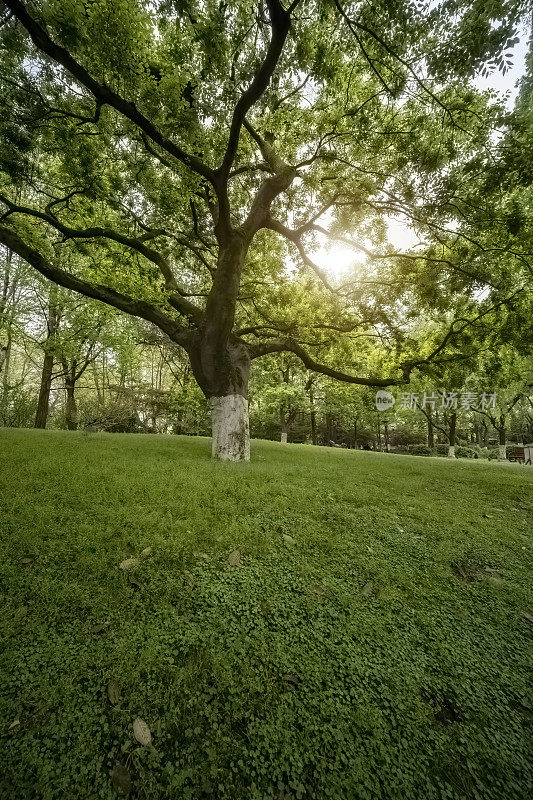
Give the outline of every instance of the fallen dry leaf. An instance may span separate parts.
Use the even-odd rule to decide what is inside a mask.
[[[122,570],[127,570],[131,569],[139,564],[139,560],[137,558],[131,557],[127,559],[126,559],[121,562],[120,561],[119,568]]]
[[[230,553],[228,557],[228,561],[231,566],[236,567],[240,565],[241,556],[240,551],[237,549]]]
[[[146,722],[139,717],[137,717],[133,723],[133,730],[135,738],[141,745],[147,746],[151,745],[151,732],[149,727]]]
[[[109,700],[112,705],[117,705],[120,701],[121,698],[120,693],[120,688],[118,684],[115,680],[110,680],[107,687],[107,692]]]

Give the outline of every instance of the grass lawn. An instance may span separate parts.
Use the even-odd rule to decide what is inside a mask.
[[[527,731],[533,719],[530,686],[532,655],[531,537],[533,469],[519,465],[429,459],[254,441],[251,465],[211,463],[209,440],[199,438],[96,434],[0,429],[0,774],[1,800],[114,798],[130,788],[130,798],[239,800],[480,798],[523,799],[532,797],[532,750]],[[133,722],[140,717],[151,728],[151,746],[135,740]]]

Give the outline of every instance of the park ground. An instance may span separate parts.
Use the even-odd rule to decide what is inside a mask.
[[[531,540],[533,469],[521,465],[399,456],[253,441],[251,464],[220,464],[209,460],[210,440],[199,438],[75,433],[1,429],[0,434],[0,797],[4,800],[107,800],[126,793],[136,799],[305,800],[423,800],[427,798],[524,800],[532,796],[532,750],[527,731],[533,719],[530,685],[532,654]]]

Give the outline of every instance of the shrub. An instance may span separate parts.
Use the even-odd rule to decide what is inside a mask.
[[[34,420],[36,409],[36,397],[31,393],[21,388],[15,388],[17,389],[7,390],[0,394],[0,426],[5,427],[32,427]]]
[[[435,451],[424,445],[415,445],[408,451],[413,455],[430,456],[435,454]]]
[[[455,451],[456,457],[461,458],[477,458],[478,456],[474,449],[469,447],[461,446],[457,446]]]
[[[82,399],[79,404],[78,409],[79,428],[88,431],[103,431],[119,433],[126,433],[148,432],[148,427],[142,423],[138,416],[128,405],[117,402],[109,402],[105,404],[101,404],[94,400],[86,400]]]

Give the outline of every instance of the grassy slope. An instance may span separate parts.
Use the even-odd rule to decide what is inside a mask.
[[[527,592],[533,470],[515,465],[416,458],[254,442],[251,465],[212,464],[206,439],[0,430],[0,638],[8,644],[0,663],[0,759],[6,776],[0,779],[0,796],[10,800],[115,798],[108,773],[119,760],[130,769],[137,798],[317,798],[507,798],[527,798],[531,789],[526,730],[532,716],[527,684],[533,627],[521,613],[532,606]],[[154,751],[134,745],[131,722],[140,715],[152,728]],[[132,584],[116,564],[149,546],[154,550],[134,571],[141,587]],[[124,698],[118,707],[111,706],[105,689],[110,678],[118,681]],[[242,553],[241,567],[230,568],[226,556],[237,547]],[[475,579],[466,581],[449,566],[455,560]],[[107,620],[113,624],[103,633],[91,632],[94,625]]]

